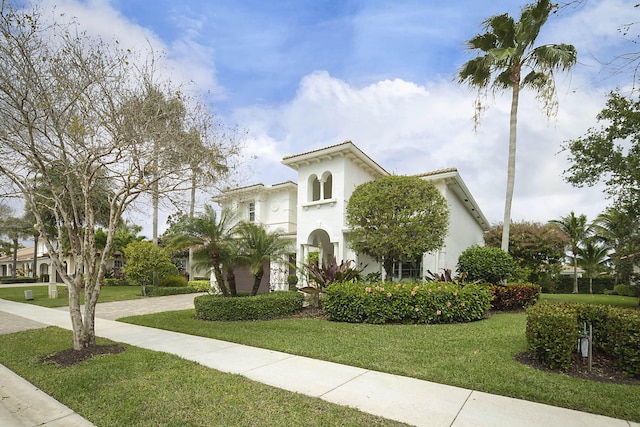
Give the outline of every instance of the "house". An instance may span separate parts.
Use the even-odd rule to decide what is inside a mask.
[[[356,253],[350,248],[348,242],[349,230],[346,223],[346,205],[354,189],[361,184],[390,174],[349,140],[343,143],[283,158],[282,163],[296,171],[298,175],[297,184],[290,181],[269,186],[259,184],[228,190],[214,199],[221,205],[230,208],[239,213],[239,219],[263,224],[270,230],[278,230],[292,242],[293,250],[289,260],[273,261],[269,277],[264,279],[268,284],[263,290],[278,290],[287,289],[286,276],[293,272],[287,265],[290,260],[299,267],[316,251],[320,260],[326,261],[334,257],[337,261],[352,260],[368,266],[364,273],[383,272],[379,264],[365,255]],[[450,209],[450,223],[449,232],[441,249],[424,254],[413,263],[395,266],[394,279],[424,277],[427,271],[440,272],[444,269],[455,269],[460,252],[471,246],[483,244],[483,234],[490,227],[488,222],[456,169],[452,168],[420,174],[421,178],[433,182],[448,202]]]
[[[34,265],[34,246],[21,248],[17,249],[16,276],[23,276],[32,277]],[[50,258],[43,243],[39,242],[37,249],[36,273],[38,278],[43,278],[48,282],[49,273],[53,268]],[[13,254],[9,255],[0,256],[0,276],[8,277],[13,275]]]
[[[43,282],[58,283],[62,283],[63,281],[59,273],[56,271],[48,251],[44,243],[40,240],[37,246],[37,252],[36,271],[38,280]],[[16,276],[33,277],[34,255],[34,246],[21,248],[17,249]],[[9,255],[0,256],[0,277],[7,277],[12,276],[13,270],[13,254]],[[107,269],[116,275],[120,274],[120,270],[124,262],[121,252],[117,252],[107,260]],[[67,256],[62,259],[68,274],[72,274],[74,270],[74,257]],[[50,273],[55,272],[55,274]]]

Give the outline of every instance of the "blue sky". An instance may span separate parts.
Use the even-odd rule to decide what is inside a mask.
[[[477,133],[473,128],[473,104],[476,93],[455,83],[455,71],[472,56],[464,47],[465,40],[482,31],[481,22],[492,15],[506,12],[517,17],[524,2],[509,0],[388,1],[216,0],[44,0],[43,4],[76,17],[86,31],[110,39],[116,37],[122,45],[140,49],[150,45],[167,53],[164,72],[177,84],[185,83],[189,90],[207,93],[212,109],[228,123],[248,130],[241,183],[275,183],[296,178],[294,171],[280,164],[281,157],[351,140],[391,173],[410,174],[456,166],[491,223],[501,222],[504,205],[509,103],[508,94],[499,94],[487,100],[488,107]],[[617,30],[623,25],[640,19],[640,11],[630,0],[585,0],[552,16],[538,38],[539,44],[557,41],[576,45],[580,61],[571,73],[557,76],[559,109],[556,119],[547,120],[532,94],[523,93],[519,118],[518,152],[513,220],[547,221],[576,210],[592,219],[608,204],[600,188],[574,189],[563,181],[561,172],[568,167],[565,153],[559,153],[561,142],[578,137],[595,124],[595,116],[603,107],[607,92],[617,87],[628,88],[632,82],[629,74],[613,74],[611,67],[602,66],[617,54],[638,49]]]

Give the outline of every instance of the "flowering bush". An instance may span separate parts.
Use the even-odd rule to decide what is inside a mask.
[[[509,310],[520,309],[535,304],[541,292],[541,287],[533,284],[509,284],[505,286],[491,286],[490,291],[494,297],[492,301],[492,308],[496,310]]]
[[[489,309],[492,296],[487,288],[473,285],[461,287],[452,283],[432,282],[425,284],[409,283],[381,282],[366,284],[350,281],[351,282],[334,283],[327,288],[323,301],[323,307],[330,320],[358,323],[369,323],[380,324],[392,322],[409,323],[446,323],[475,321],[484,318]]]

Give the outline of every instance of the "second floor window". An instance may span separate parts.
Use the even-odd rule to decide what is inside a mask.
[[[255,222],[255,202],[250,202],[248,208],[248,216],[249,216],[248,220],[251,222]]]

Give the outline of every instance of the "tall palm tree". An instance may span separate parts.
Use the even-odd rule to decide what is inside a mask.
[[[212,269],[218,285],[224,296],[233,296],[224,279],[222,268],[227,262],[231,252],[229,246],[233,244],[231,237],[231,224],[235,216],[231,211],[223,209],[219,215],[210,205],[204,205],[204,212],[192,218],[184,217],[170,228],[167,234],[168,246],[174,249],[195,248],[193,255],[196,262],[201,263],[206,262]]]
[[[609,249],[605,246],[599,244],[592,238],[586,240],[583,247],[578,248],[578,252],[577,257],[579,266],[584,269],[589,279],[589,293],[592,294],[593,290],[592,283],[594,278],[600,273],[606,270],[609,259]]]
[[[559,220],[554,220],[548,221],[552,224],[555,224],[560,230],[566,234],[570,241],[569,245],[572,255],[574,271],[574,286],[573,293],[578,293],[577,269],[578,265],[577,258],[580,246],[590,233],[590,229],[587,225],[587,218],[584,214],[577,216],[572,210],[569,215],[561,217]]]
[[[289,242],[283,239],[280,233],[273,231],[268,231],[263,225],[250,222],[241,222],[236,229],[237,235],[239,239],[240,255],[243,262],[248,265],[253,276],[254,280],[251,295],[256,295],[265,272],[265,264],[276,257],[284,255],[289,252]]]
[[[511,89],[512,97],[511,104],[507,184],[501,248],[508,253],[512,201],[515,179],[515,167],[517,119],[520,89],[528,87],[534,89],[542,100],[547,115],[553,115],[555,111],[555,97],[554,70],[567,71],[576,63],[577,54],[574,46],[565,44],[552,44],[533,47],[537,37],[555,5],[549,0],[539,0],[534,3],[525,6],[522,10],[520,18],[517,22],[507,14],[494,15],[483,22],[486,32],[475,36],[467,42],[469,50],[478,51],[478,56],[464,64],[458,74],[458,82],[478,89],[479,98],[489,87],[499,90]],[[476,124],[482,109],[478,100]]]

